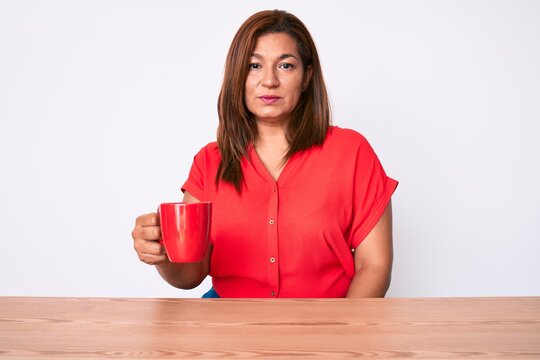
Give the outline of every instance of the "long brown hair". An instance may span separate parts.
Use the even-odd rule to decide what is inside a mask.
[[[304,24],[295,15],[279,10],[268,10],[255,13],[243,23],[233,39],[226,59],[223,83],[218,100],[219,123],[217,137],[218,146],[221,154],[221,160],[216,177],[216,185],[221,181],[232,184],[240,194],[244,179],[241,167],[241,159],[247,155],[248,148],[257,138],[257,125],[254,117],[247,108],[244,99],[245,85],[249,69],[248,65],[258,38],[262,35],[270,33],[285,33],[295,39],[305,72],[311,66],[313,73],[307,88],[303,92],[287,126],[286,137],[289,144],[289,149],[283,160],[289,159],[295,153],[323,143],[330,124],[330,106],[316,47],[312,38]]]

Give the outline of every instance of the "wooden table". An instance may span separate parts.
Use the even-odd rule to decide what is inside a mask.
[[[12,359],[90,359],[113,358],[152,359],[190,358],[240,358],[269,357],[277,359],[296,358],[329,358],[453,359],[457,358],[490,359],[540,359],[540,297],[522,298],[474,298],[329,300],[187,299],[61,298],[30,298],[0,297],[0,356]]]

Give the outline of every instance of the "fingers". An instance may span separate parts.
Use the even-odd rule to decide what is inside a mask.
[[[166,251],[164,247],[160,242],[156,241],[150,241],[142,239],[134,242],[134,248],[136,252],[140,255],[145,255],[156,256],[165,255]]]
[[[140,239],[151,240],[159,240],[161,237],[159,217],[157,213],[147,213],[149,214],[142,215],[137,218],[135,226],[132,232],[132,236],[134,240]]]
[[[132,232],[132,237],[134,241],[134,248],[140,260],[151,265],[157,265],[162,263],[168,261],[164,246],[157,240],[161,240],[161,233],[159,224],[159,216],[155,213],[147,213],[149,214],[142,215],[137,218],[135,227]]]
[[[161,231],[159,226],[147,226],[145,227],[137,227],[133,230],[132,235],[132,236],[135,241],[139,239],[156,241],[161,239]]]
[[[164,263],[169,260],[168,259],[166,256],[162,256],[158,257],[147,257],[141,258],[141,261],[149,265],[159,265]]]
[[[134,247],[137,253],[140,260],[148,264],[153,265],[157,265],[162,263],[168,260],[164,246],[156,241],[140,240],[135,242]]]
[[[137,217],[136,222],[136,227],[139,226],[158,226],[160,225],[159,216],[157,213],[148,213]]]

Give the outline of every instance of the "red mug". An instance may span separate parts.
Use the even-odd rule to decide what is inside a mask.
[[[208,247],[211,222],[212,203],[208,202],[188,203],[178,202],[180,203],[166,203],[160,204],[158,210],[159,214],[162,240],[168,257],[171,262],[180,263],[198,262],[203,260]]]

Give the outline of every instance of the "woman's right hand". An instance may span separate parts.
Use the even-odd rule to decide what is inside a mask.
[[[132,232],[132,236],[134,241],[134,247],[141,261],[151,265],[157,265],[156,267],[161,276],[171,285],[181,289],[191,289],[199,285],[209,273],[211,255],[213,248],[210,244],[204,259],[200,262],[192,263],[173,263],[169,261],[163,244],[160,242],[161,236],[159,215],[156,213],[150,213],[137,217],[135,227]],[[186,191],[183,198],[183,202],[190,203],[195,202],[199,202],[199,200]]]
[[[140,216],[136,219],[136,223],[132,233],[132,237],[134,241],[134,248],[140,260],[150,265],[159,265],[169,261],[167,257],[165,249],[162,243],[160,242],[161,238],[160,224],[159,215],[156,213],[149,213]]]

